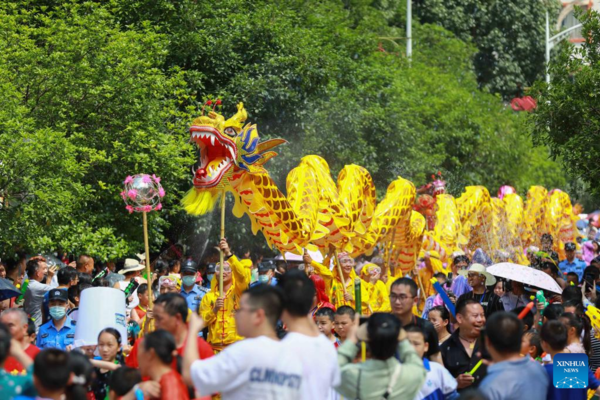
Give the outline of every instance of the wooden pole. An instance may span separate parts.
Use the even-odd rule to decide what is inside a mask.
[[[417,282],[420,289],[421,294],[423,297],[424,301],[426,301],[427,297],[426,293],[425,293],[422,281],[417,268],[415,267],[414,271],[416,275],[417,279]]]
[[[150,267],[150,257],[149,246],[148,231],[147,216],[147,212],[143,212],[143,227],[144,235],[145,253],[146,273],[147,277],[148,285],[151,285],[152,281]],[[152,309],[153,303],[152,295],[149,295],[148,298],[149,300],[148,309]]]
[[[337,249],[334,249],[334,253],[338,269],[338,273],[342,282],[342,286],[344,295],[346,294],[346,283],[344,278],[343,273],[339,259]]]
[[[221,198],[221,217],[220,238],[221,240],[225,238],[225,207],[226,193],[224,189]],[[224,254],[222,250],[220,250],[220,259],[219,282],[219,295],[220,297],[224,296],[223,289],[223,274]]]

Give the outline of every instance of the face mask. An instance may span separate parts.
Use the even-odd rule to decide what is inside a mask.
[[[59,320],[63,318],[66,314],[66,308],[62,306],[53,306],[55,307],[50,307],[49,312],[49,313],[53,320]]]
[[[194,285],[195,281],[195,276],[186,276],[182,277],[183,286],[190,286]]]
[[[269,279],[268,275],[259,275],[258,277],[258,281],[261,283],[267,283]]]
[[[208,281],[211,282],[214,276],[214,274],[207,274]]]

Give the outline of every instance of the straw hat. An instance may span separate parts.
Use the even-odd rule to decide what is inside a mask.
[[[458,271],[459,275],[466,277],[468,276],[468,272],[473,271],[485,276],[486,278],[485,285],[488,286],[494,285],[496,282],[496,278],[492,275],[486,271],[486,267],[481,264],[475,263],[474,263],[466,270]]]
[[[125,261],[124,268],[118,272],[119,274],[124,275],[127,273],[132,272],[138,271],[144,269],[145,267],[136,260],[127,258]]]

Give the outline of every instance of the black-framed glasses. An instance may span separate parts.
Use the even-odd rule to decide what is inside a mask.
[[[390,297],[390,302],[394,303],[395,302],[397,301],[404,302],[408,299],[412,298],[412,296],[406,295],[405,294],[397,295],[393,293],[391,293],[389,297]]]

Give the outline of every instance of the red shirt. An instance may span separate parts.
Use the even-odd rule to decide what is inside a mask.
[[[188,390],[182,379],[181,375],[173,370],[162,376],[160,380],[161,392],[160,400],[171,400],[175,399],[182,400],[189,400]]]
[[[200,359],[205,359],[213,356],[214,353],[210,345],[202,338],[198,337],[197,340],[199,356]],[[137,339],[130,353],[126,359],[126,365],[132,368],[139,368],[137,357],[138,352],[138,348],[141,338]],[[177,359],[174,357],[172,365],[173,370],[177,371]],[[184,346],[177,349],[178,354],[182,357],[185,347],[185,343]]]
[[[8,356],[5,362],[4,368],[6,372],[13,373],[11,372],[16,371],[21,374],[25,369],[16,359],[11,356]],[[40,349],[31,343],[24,351],[29,357],[33,360],[40,351]]]

